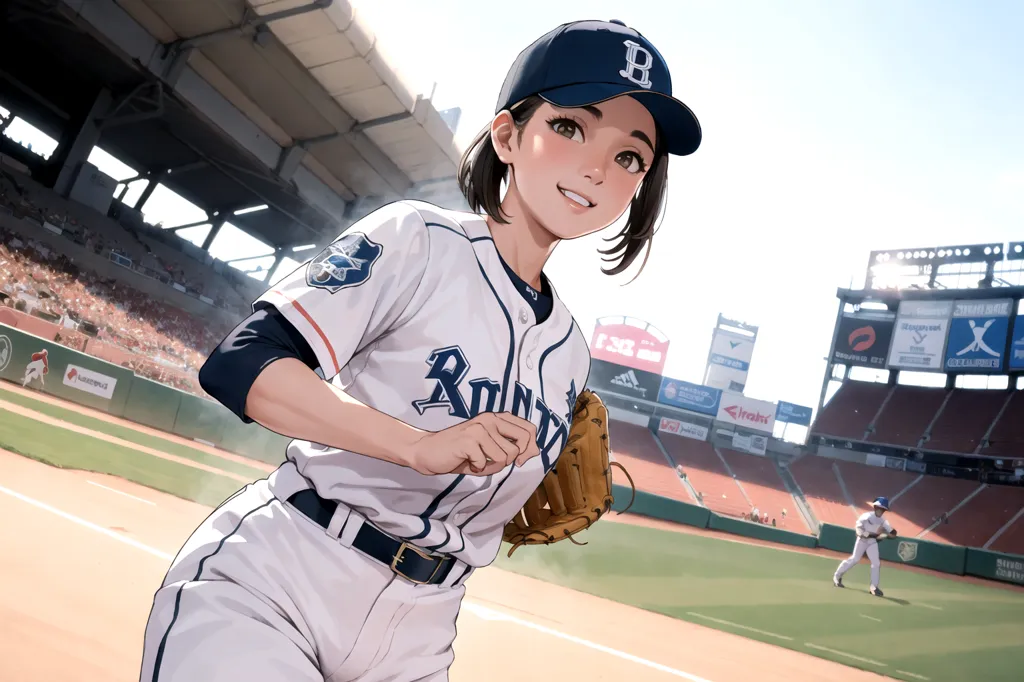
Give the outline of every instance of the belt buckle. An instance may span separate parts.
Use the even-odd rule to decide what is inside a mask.
[[[417,580],[407,575],[399,569],[398,565],[402,562],[406,550],[411,551],[426,560],[434,560],[435,558],[414,545],[410,544],[406,542],[402,542],[391,563],[390,567],[393,572],[411,582],[420,585],[425,585],[430,583],[443,563],[443,559],[438,560],[433,571],[429,577],[424,581]]]

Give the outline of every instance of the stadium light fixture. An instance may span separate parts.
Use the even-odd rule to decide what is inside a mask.
[[[293,247],[292,250],[293,253],[297,253],[310,250],[311,249],[316,248],[316,244],[304,244],[306,245],[301,245]]]
[[[238,216],[265,210],[269,207],[267,206],[269,205],[263,204],[261,205],[253,206],[237,210],[232,214]]]

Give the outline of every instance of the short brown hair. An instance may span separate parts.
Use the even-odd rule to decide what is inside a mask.
[[[659,130],[657,131],[654,158],[636,195],[631,201],[626,222],[622,230],[609,240],[615,243],[606,250],[599,250],[606,262],[615,262],[613,266],[602,270],[605,274],[614,275],[621,273],[631,265],[643,249],[648,245],[640,270],[642,270],[650,253],[650,244],[662,213],[667,186],[668,156]],[[472,211],[484,213],[496,221],[507,224],[508,220],[501,210],[500,184],[508,177],[509,167],[499,159],[491,141],[490,126],[486,126],[473,140],[461,158],[457,174],[458,184]],[[521,142],[524,127],[545,100],[539,96],[530,96],[512,107],[510,112],[518,133],[517,141]]]

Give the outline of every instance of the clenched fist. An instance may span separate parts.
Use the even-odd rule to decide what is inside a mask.
[[[512,464],[521,466],[540,453],[536,443],[536,429],[532,423],[509,413],[483,413],[467,421],[440,431],[427,433],[414,442],[402,458],[406,465],[423,474],[434,475],[451,473],[483,476],[495,473]]]

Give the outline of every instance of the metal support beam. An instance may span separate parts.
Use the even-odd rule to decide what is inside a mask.
[[[159,118],[163,116],[165,108],[163,85],[160,81],[148,81],[138,85],[130,92],[121,98],[111,111],[95,120],[102,131],[110,128]],[[149,106],[148,110],[130,113],[119,113],[133,102],[140,102]],[[153,98],[143,95],[147,88],[152,88],[155,94]]]
[[[141,211],[145,204],[149,199],[157,186],[165,176],[165,172],[158,172],[150,175],[149,179],[149,183],[140,195],[134,206],[135,209]]]
[[[165,228],[166,231],[175,232],[185,229],[195,227],[211,224],[211,219],[204,220],[186,224],[168,228]]]
[[[333,4],[333,0],[314,0],[311,4],[275,12],[260,16],[247,11],[247,16],[239,25],[176,41],[165,46],[167,55],[183,50],[201,47],[228,38],[246,35],[247,32],[276,21],[306,14],[314,11],[326,9]]]
[[[269,269],[264,282],[268,284],[273,280],[285,257],[284,249],[278,249],[275,255],[275,260],[273,264]]]
[[[225,218],[222,216],[216,219],[212,222],[211,229],[204,240],[201,246],[201,249],[208,252],[214,240],[225,222]]]
[[[301,146],[291,146],[284,149],[275,170],[278,177],[282,180],[289,181],[293,178],[296,171],[306,153],[306,149]]]
[[[349,129],[301,140],[297,142],[297,146],[308,149],[312,146],[339,138],[354,133],[360,133],[375,127],[405,120],[412,117],[412,112],[401,112],[362,122],[355,122]]]

